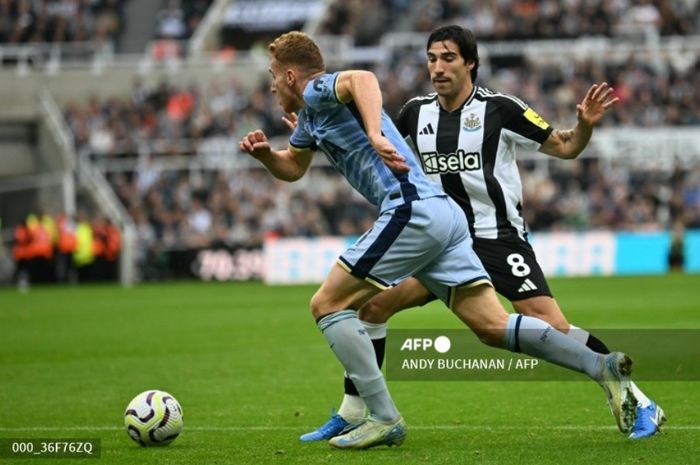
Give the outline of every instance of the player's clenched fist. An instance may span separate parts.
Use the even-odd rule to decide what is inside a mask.
[[[266,136],[262,130],[257,130],[248,133],[239,143],[239,148],[245,152],[256,158],[270,154],[271,150],[269,142]]]

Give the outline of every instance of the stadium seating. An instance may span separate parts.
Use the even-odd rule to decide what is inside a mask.
[[[29,43],[99,42],[115,40],[123,28],[123,16],[124,0],[100,0],[87,2],[69,1],[46,1],[13,0],[0,3],[0,43],[10,43],[14,44]]]
[[[548,1],[541,2],[533,1],[509,0],[496,2],[481,0],[466,2],[455,0],[431,0],[419,9],[414,26],[416,30],[429,31],[440,23],[449,22],[460,23],[474,31],[480,38],[498,40],[570,38],[585,36],[597,36],[614,37],[649,34],[670,35],[684,35],[697,34],[699,25],[692,19],[698,17],[699,5],[695,2],[660,1],[652,2],[616,2],[574,0],[566,2]]]
[[[697,3],[653,2],[624,11],[614,4],[573,1],[561,8],[558,2],[361,0],[330,3],[322,16],[307,25],[328,47],[339,47],[331,67],[350,65],[373,69],[381,80],[386,110],[394,117],[407,99],[432,91],[423,60],[424,32],[448,20],[471,26],[479,38],[482,61],[477,83],[524,99],[557,128],[575,124],[575,105],[591,83],[605,80],[613,85],[621,102],[607,115],[589,148],[578,161],[562,162],[523,152],[521,167],[526,208],[522,212],[533,231],[630,230],[662,230],[700,226],[700,158],[682,147],[695,147],[692,130],[700,125],[698,36]],[[289,131],[280,121],[282,114],[268,90],[264,56],[257,48],[280,31],[263,29],[267,8],[305,9],[292,20],[314,18],[315,3],[259,2],[260,11],[241,19],[241,2],[231,3],[225,14],[208,22],[206,28],[236,29],[233,35],[221,32],[219,46],[227,47],[226,38],[246,35],[244,19],[258,18],[251,51],[229,48],[225,61],[215,48],[211,56],[203,49],[189,55],[182,52],[213,1],[163,1],[154,7],[151,38],[177,43],[175,61],[157,56],[157,43],[140,45],[151,54],[97,60],[68,69],[39,62],[33,71],[17,66],[16,75],[33,77],[6,98],[10,109],[22,108],[24,122],[34,113],[26,96],[45,85],[59,103],[77,158],[105,177],[133,223],[137,239],[136,260],[147,269],[162,251],[194,249],[215,245],[258,246],[268,237],[360,235],[374,216],[373,209],[334,174],[320,156],[308,178],[294,184],[278,183],[246,157],[238,154],[237,141],[250,130],[260,128],[281,144]],[[125,1],[103,1],[72,10],[59,8],[61,2],[52,2],[50,9],[38,9],[39,2],[1,2],[14,22],[0,22],[0,42],[83,40],[73,35],[88,18],[111,17],[108,39],[113,41],[124,28]],[[666,147],[663,154],[647,154],[641,162],[639,135],[662,131],[657,145]],[[55,23],[61,15],[72,31],[61,36],[38,26]],[[21,35],[14,29],[27,5],[33,22]],[[104,30],[95,25],[87,43],[100,42]]]

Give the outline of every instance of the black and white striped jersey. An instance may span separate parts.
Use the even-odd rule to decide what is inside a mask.
[[[441,184],[446,192],[456,201],[465,212],[472,236],[491,239],[518,238],[525,239],[525,224],[520,212],[522,201],[522,186],[516,162],[516,146],[537,150],[552,132],[552,128],[537,113],[516,97],[495,92],[483,87],[475,86],[471,94],[460,109],[448,113],[440,107],[436,93],[414,98],[406,103],[399,114],[397,125],[402,134],[410,137],[418,151],[425,172],[435,181]]]

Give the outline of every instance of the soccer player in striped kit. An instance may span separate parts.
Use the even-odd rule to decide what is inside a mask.
[[[410,138],[417,150],[424,171],[458,203],[468,223],[474,249],[491,277],[495,289],[510,301],[517,313],[540,318],[600,354],[611,353],[604,343],[583,329],[570,325],[553,297],[527,237],[525,223],[520,213],[522,206],[522,188],[516,160],[516,146],[538,151],[562,159],[575,159],[586,147],[594,128],[618,98],[611,98],[612,90],[607,84],[593,85],[577,107],[578,124],[570,130],[555,130],[530,107],[514,96],[499,93],[475,84],[479,62],[476,39],[471,31],[452,24],[433,31],[427,42],[427,63],[435,93],[414,98],[406,103],[398,116],[397,126],[402,134]],[[415,279],[409,279],[392,289],[377,295],[360,310],[359,317],[369,332],[380,366],[383,361],[387,319],[399,311],[424,304],[436,298]],[[304,442],[325,439],[363,418],[364,406],[351,380],[345,377],[345,396],[337,414],[332,415],[326,424],[300,438]],[[636,420],[630,429],[613,410],[620,430],[635,439],[653,436],[665,420],[664,412],[631,381],[630,387],[637,402]]]

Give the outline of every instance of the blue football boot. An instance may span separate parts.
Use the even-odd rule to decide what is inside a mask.
[[[666,420],[664,412],[653,400],[650,405],[645,408],[638,406],[637,409],[637,417],[629,437],[631,439],[636,439],[647,438],[653,436],[660,431],[660,427]]]
[[[302,435],[298,438],[302,442],[311,442],[324,440],[328,440],[340,434],[344,430],[352,424],[347,421],[333,410],[332,409],[331,416],[327,422],[314,431]]]

